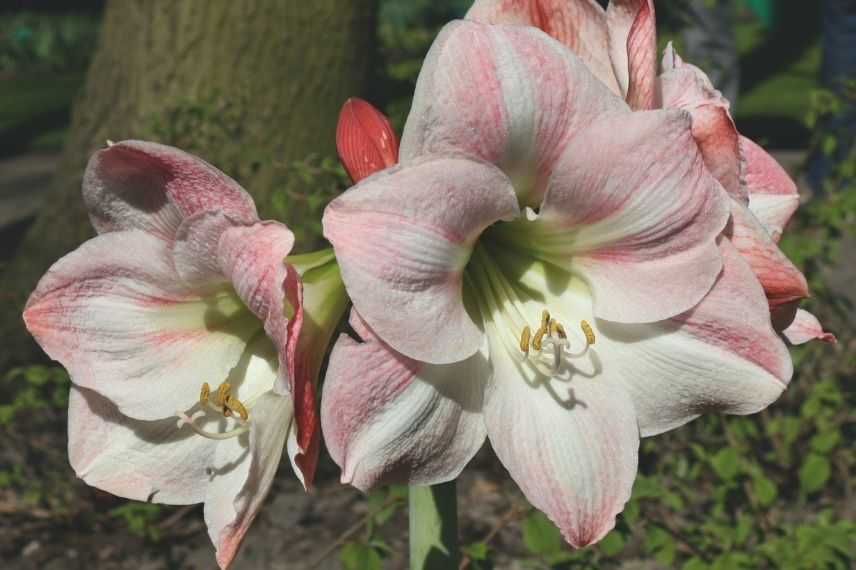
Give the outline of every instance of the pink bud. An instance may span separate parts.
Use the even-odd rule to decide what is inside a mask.
[[[398,139],[386,116],[368,102],[359,98],[350,98],[344,104],[339,115],[336,134],[336,143],[340,160],[354,183],[378,171],[396,164],[398,160]]]

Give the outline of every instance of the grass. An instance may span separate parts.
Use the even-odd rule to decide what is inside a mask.
[[[70,118],[71,106],[83,83],[83,73],[74,73],[23,75],[0,77],[0,158],[37,150],[57,150],[61,148]]]

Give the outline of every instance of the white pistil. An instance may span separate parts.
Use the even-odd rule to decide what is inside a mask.
[[[196,422],[207,415],[205,409],[199,410],[190,416],[183,412],[175,412],[179,419],[176,426],[180,429],[183,425],[188,425],[198,434],[209,439],[222,440],[238,436],[248,431],[251,426],[248,413],[245,407],[235,396],[230,393],[231,387],[228,383],[222,382],[214,395],[217,403],[212,402],[210,387],[207,382],[202,385],[199,402],[203,407],[226,418],[232,419],[238,426],[226,432],[212,432],[204,429]]]
[[[223,440],[238,436],[248,431],[252,425],[248,422],[240,422],[237,428],[224,432],[210,432],[198,426],[196,421],[206,414],[204,410],[200,410],[190,416],[182,412],[175,412],[179,419],[176,426],[180,428],[185,425],[188,425],[198,434],[209,439],[218,440]]]

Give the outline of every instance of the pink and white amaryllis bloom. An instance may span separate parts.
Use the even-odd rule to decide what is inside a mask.
[[[343,471],[343,480],[367,491],[387,483],[433,484],[455,478],[486,438],[529,500],[549,515],[574,547],[602,538],[629,497],[636,471],[639,438],[679,426],[706,412],[753,413],[776,399],[792,375],[787,349],[771,326],[763,289],[728,238],[720,235],[729,218],[728,196],[707,170],[692,138],[690,114],[681,110],[632,112],[564,46],[533,28],[455,22],[444,28],[426,58],[402,140],[400,164],[366,178],[329,205],[324,216],[325,234],[333,245],[354,310],[350,322],[360,338],[340,337],[331,355],[320,416],[328,448]]]
[[[749,263],[765,290],[774,326],[792,342],[805,342],[812,339],[834,342],[834,336],[824,332],[815,318],[805,311],[797,310],[798,301],[808,296],[807,284],[801,272],[789,262],[776,245],[798,205],[797,187],[776,161],[755,143],[739,134],[729,113],[729,102],[712,85],[705,73],[695,66],[683,62],[670,45],[663,58],[661,75],[657,76],[657,43],[653,0],[611,0],[606,11],[594,0],[476,0],[467,14],[468,19],[491,23],[533,26],[541,29],[574,51],[603,83],[636,110],[663,108],[683,109],[691,113],[693,137],[709,170],[732,197],[732,221],[724,232]]]
[[[251,196],[230,178],[201,160],[170,146],[127,140],[94,154],[84,176],[83,197],[98,235],[55,263],[41,280],[24,310],[26,326],[49,356],[66,366],[73,383],[69,408],[69,456],[76,473],[89,484],[125,498],[167,504],[205,503],[205,520],[221,567],[230,563],[272,483],[283,449],[286,445],[296,474],[306,484],[310,483],[317,455],[318,433],[311,380],[293,372],[301,356],[296,346],[302,318],[301,282],[294,268],[284,261],[293,244],[293,234],[281,223],[259,220]]]

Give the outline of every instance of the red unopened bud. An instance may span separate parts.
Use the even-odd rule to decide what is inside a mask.
[[[339,115],[336,134],[336,143],[340,160],[354,183],[378,171],[396,164],[398,160],[398,139],[386,116],[368,102],[358,98],[350,98],[343,106]]]

